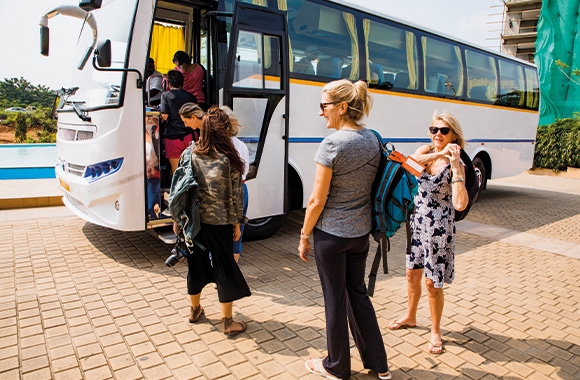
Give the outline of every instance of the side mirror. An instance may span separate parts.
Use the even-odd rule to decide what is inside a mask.
[[[48,56],[49,54],[49,28],[46,26],[41,26],[40,31],[41,50],[41,54],[44,56]]]
[[[87,12],[100,8],[102,3],[102,0],[80,0],[79,3],[79,7]]]
[[[98,67],[111,67],[111,42],[108,38],[107,40],[99,44],[96,49],[94,54],[95,54],[97,61]]]

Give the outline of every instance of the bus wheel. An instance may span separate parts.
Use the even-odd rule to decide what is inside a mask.
[[[270,217],[249,220],[245,226],[243,234],[243,241],[248,241],[259,240],[267,238],[271,236],[278,231],[283,224],[285,220],[285,215],[279,215]]]
[[[479,157],[476,157],[472,162],[475,168],[475,170],[479,183],[479,189],[475,200],[476,202],[484,188],[486,187],[487,178],[486,177],[486,171],[484,163]]]

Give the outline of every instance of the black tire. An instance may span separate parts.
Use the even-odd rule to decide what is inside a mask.
[[[247,241],[260,240],[265,239],[271,236],[278,231],[283,224],[285,220],[285,215],[279,215],[277,216],[249,220],[245,226],[243,234],[243,241]]]
[[[479,189],[476,197],[474,198],[476,202],[482,192],[486,187],[487,177],[485,165],[482,159],[478,157],[475,157],[472,162],[475,168],[475,171],[478,178],[479,184]]]

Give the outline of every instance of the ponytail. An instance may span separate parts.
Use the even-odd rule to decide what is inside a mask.
[[[365,82],[360,80],[353,84],[350,80],[342,79],[326,84],[323,88],[323,92],[327,93],[332,100],[336,102],[346,102],[348,106],[348,110],[344,117],[352,120],[358,125],[360,125],[360,121],[364,116],[368,116],[372,107],[373,101],[372,97]]]

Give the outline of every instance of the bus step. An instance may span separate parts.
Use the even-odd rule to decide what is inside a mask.
[[[170,229],[164,228],[158,228],[154,229],[155,233],[156,233],[159,240],[166,244],[175,244],[176,242],[176,236],[172,229],[172,227],[168,228]]]

